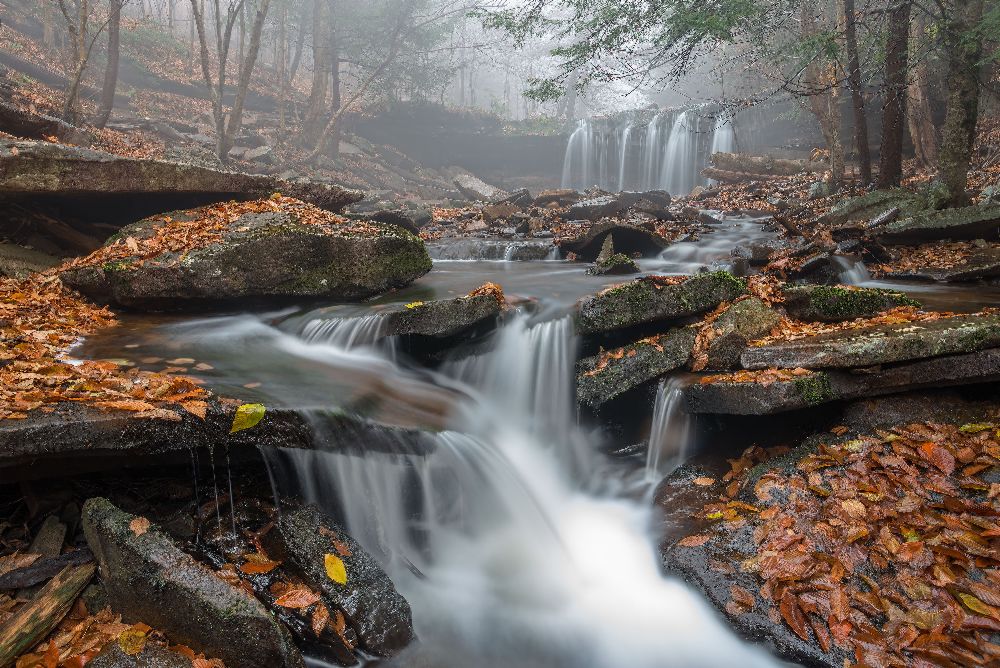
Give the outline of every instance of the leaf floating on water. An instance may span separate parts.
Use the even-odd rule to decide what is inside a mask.
[[[129,656],[135,656],[141,653],[145,646],[147,637],[146,632],[140,628],[132,627],[122,632],[119,636],[117,641],[122,651]]]
[[[136,517],[130,521],[129,528],[136,537],[144,535],[150,528],[150,521],[144,517]]]
[[[243,404],[238,407],[235,414],[230,433],[234,433],[251,428],[257,425],[264,416],[266,409],[264,405],[260,404]]]
[[[320,596],[306,588],[302,587],[292,589],[283,594],[275,600],[275,604],[282,607],[297,609],[306,608],[316,603],[320,600]]]
[[[688,536],[678,541],[677,546],[686,547],[690,548],[699,547],[707,543],[711,539],[711,535],[707,534],[697,534]]]
[[[324,565],[327,576],[333,581],[344,586],[347,582],[347,576],[346,567],[341,558],[335,555],[327,553],[324,557]]]

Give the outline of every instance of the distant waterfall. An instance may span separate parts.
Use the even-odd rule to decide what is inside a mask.
[[[673,195],[685,195],[698,185],[706,183],[700,174],[713,151],[731,150],[735,142],[733,117],[719,113],[713,117],[699,108],[685,110],[658,112],[646,121],[637,114],[618,119],[597,118],[580,120],[569,138],[563,162],[562,187],[583,190],[594,186],[610,191],[665,189]]]

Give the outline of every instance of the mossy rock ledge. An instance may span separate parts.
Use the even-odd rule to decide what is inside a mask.
[[[129,257],[93,264],[75,265],[62,273],[64,283],[97,301],[140,310],[174,310],[193,309],[244,302],[268,302],[313,299],[353,301],[366,299],[406,285],[431,270],[432,263],[421,239],[396,226],[370,222],[303,222],[296,211],[280,209],[270,212],[241,214],[209,243],[180,251],[164,251],[153,257]],[[125,227],[104,246],[135,238],[140,254],[143,240],[154,236],[159,227],[168,223],[160,216]],[[170,220],[190,220],[195,228],[199,217],[212,214],[210,208],[171,213]]]

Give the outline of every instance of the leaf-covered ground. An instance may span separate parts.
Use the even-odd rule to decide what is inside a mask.
[[[734,584],[724,608],[733,618],[762,607],[773,624],[786,626],[796,635],[824,651],[845,650],[857,667],[995,665],[1000,659],[1000,646],[995,642],[1000,623],[1000,487],[996,473],[1000,464],[1000,430],[995,423],[956,425],[918,423],[822,445],[792,463],[757,464],[765,454],[755,447],[733,462],[718,502],[707,505],[702,512],[713,524],[707,531],[681,539],[675,549],[720,546],[722,555],[737,532],[751,528],[751,555],[735,562],[713,557],[709,565],[715,572],[752,574],[759,587],[755,592]],[[838,438],[847,432],[846,426],[833,429]]]

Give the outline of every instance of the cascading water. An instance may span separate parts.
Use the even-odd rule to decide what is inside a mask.
[[[582,190],[595,186],[609,191],[665,189],[675,195],[685,195],[702,181],[700,174],[712,152],[733,150],[735,143],[734,118],[729,112],[721,112],[715,115],[711,133],[702,131],[702,108],[692,108],[679,112],[658,112],[644,124],[636,115],[617,121],[606,119],[582,119],[569,137],[563,165],[562,187]]]
[[[345,349],[350,349],[361,346],[371,345],[384,336],[384,318],[378,315],[367,315],[347,318],[324,318],[311,320],[302,327],[301,337],[308,342],[323,342]]]
[[[597,668],[616,666],[642,668],[774,665],[764,653],[743,643],[721,625],[710,607],[678,581],[663,577],[649,531],[651,516],[648,507],[613,496],[610,478],[593,442],[574,425],[572,384],[575,338],[569,317],[534,325],[523,315],[501,329],[492,352],[446,366],[438,384],[459,384],[470,399],[455,406],[452,429],[438,433],[436,450],[427,457],[294,451],[267,454],[280,489],[291,480],[308,500],[337,509],[348,530],[376,555],[381,555],[396,585],[411,602],[418,641],[399,656],[379,665],[507,668],[514,666]]]
[[[672,470],[682,463],[691,446],[691,416],[683,410],[683,395],[684,381],[678,378],[672,377],[661,382],[656,395],[647,452],[646,469],[646,480],[651,483],[656,483]]]

